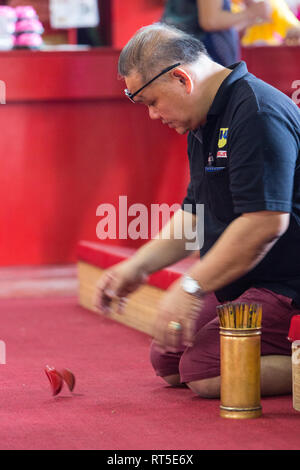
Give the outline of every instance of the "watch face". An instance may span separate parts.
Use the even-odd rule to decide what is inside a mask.
[[[186,278],[184,282],[184,287],[187,292],[191,294],[195,294],[199,289],[199,287],[196,281],[190,278]]]

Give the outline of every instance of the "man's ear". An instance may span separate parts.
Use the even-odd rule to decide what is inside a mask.
[[[182,85],[184,85],[187,93],[190,94],[192,93],[194,85],[191,77],[188,72],[186,72],[183,68],[179,67],[178,67],[172,71],[171,72],[172,76],[178,80],[179,80]]]

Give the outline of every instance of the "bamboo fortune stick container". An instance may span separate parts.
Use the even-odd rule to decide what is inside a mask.
[[[227,304],[218,308],[218,312],[220,320],[220,348],[221,370],[221,393],[220,416],[224,418],[233,418],[237,419],[256,418],[262,415],[260,380],[261,340],[261,305],[253,304],[249,305],[245,304]]]

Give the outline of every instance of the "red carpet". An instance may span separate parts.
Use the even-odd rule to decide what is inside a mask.
[[[152,371],[148,358],[150,339],[145,335],[80,308],[76,298],[0,299],[2,316],[0,340],[5,341],[7,350],[7,365],[0,365],[1,383],[0,416],[0,449],[36,450],[73,449],[155,450],[218,449],[300,449],[300,414],[292,409],[292,396],[262,399],[264,417],[254,420],[236,421],[219,418],[219,400],[207,400],[195,397],[189,389],[174,389],[167,387]],[[76,374],[77,382],[73,397],[65,387],[58,397],[51,397],[50,385],[44,371],[46,364],[52,366],[69,368]]]

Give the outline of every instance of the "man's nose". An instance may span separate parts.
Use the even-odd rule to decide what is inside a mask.
[[[158,112],[155,108],[156,107],[150,106],[148,106],[149,116],[152,119],[159,119],[160,117],[159,113]]]

